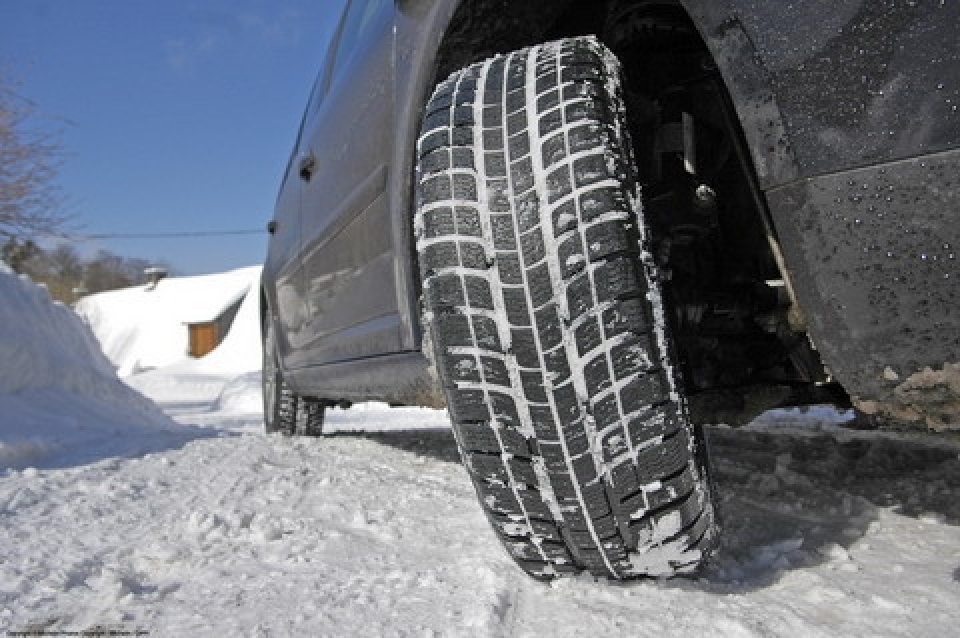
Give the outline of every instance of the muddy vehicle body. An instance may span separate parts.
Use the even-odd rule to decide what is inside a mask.
[[[934,428],[956,424],[960,410],[960,298],[956,252],[960,237],[960,5],[950,3],[850,0],[799,3],[720,1],[352,0],[346,6],[313,90],[277,202],[262,287],[267,428],[316,434],[326,406],[370,399],[449,408],[462,454],[490,521],[520,566],[540,578],[582,569],[617,578],[695,570],[717,542],[700,422],[742,423],[770,407],[830,402]]]

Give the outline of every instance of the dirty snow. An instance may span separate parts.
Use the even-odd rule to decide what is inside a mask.
[[[491,532],[459,461],[446,416],[440,411],[367,404],[329,415],[330,436],[297,440],[263,433],[257,370],[250,370],[250,344],[222,345],[220,359],[184,361],[126,378],[128,384],[156,401],[169,418],[118,382],[81,322],[48,300],[38,288],[0,271],[0,443],[30,439],[47,453],[35,457],[19,456],[0,471],[0,633],[34,630],[56,633],[103,627],[152,635],[229,636],[581,636],[945,636],[960,627],[960,445],[948,439],[855,432],[838,426],[849,416],[827,409],[770,412],[746,429],[713,428],[709,431],[726,545],[700,578],[611,584],[583,576],[546,585],[532,581],[513,566]],[[100,434],[74,438],[72,447],[57,442],[72,429]],[[77,381],[86,361],[90,379]],[[63,382],[49,370],[63,368]]]

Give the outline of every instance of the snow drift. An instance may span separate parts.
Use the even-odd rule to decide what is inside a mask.
[[[119,380],[110,362],[101,351],[95,337],[71,309],[51,300],[46,289],[16,274],[0,261],[0,432],[0,467],[21,467],[39,463],[70,462],[62,453],[76,461],[92,441],[104,442],[115,453],[123,453],[118,446],[130,430],[148,428],[160,433],[183,432],[151,402]]]

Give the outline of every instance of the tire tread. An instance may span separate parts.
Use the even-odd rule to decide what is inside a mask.
[[[420,140],[417,229],[427,325],[461,453],[492,527],[520,566],[537,578],[549,578],[581,569],[612,578],[690,572],[712,550],[716,537],[705,472],[694,451],[694,436],[666,362],[669,348],[650,298],[657,291],[654,268],[645,254],[643,226],[631,204],[637,198],[615,58],[592,37],[556,41],[487,60],[456,73],[438,86],[427,108]],[[464,208],[478,215],[467,234],[451,212]],[[668,561],[646,563],[652,553],[673,551]]]

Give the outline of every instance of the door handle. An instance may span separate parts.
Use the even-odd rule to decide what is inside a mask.
[[[309,181],[314,173],[317,165],[316,158],[312,151],[307,151],[299,154],[297,161],[299,176],[305,181]]]

